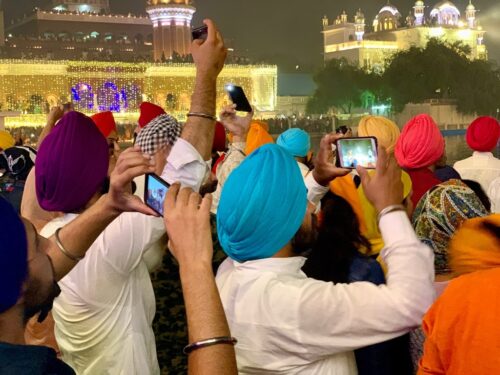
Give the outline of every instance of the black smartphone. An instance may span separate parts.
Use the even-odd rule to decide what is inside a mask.
[[[342,138],[338,140],[336,144],[337,148],[337,158],[338,164],[341,168],[354,169],[358,166],[361,166],[368,169],[375,169],[376,167],[378,155],[377,150],[377,139],[374,137],[361,137],[357,138]]]
[[[197,28],[192,29],[192,39],[194,40],[198,40],[198,39],[202,40],[206,40],[208,36],[208,27],[205,25],[202,26]]]
[[[144,194],[144,201],[148,207],[152,208],[157,213],[162,216],[164,215],[164,201],[170,185],[160,177],[154,174],[146,174],[146,180]]]
[[[227,84],[225,87],[225,90],[233,103],[236,104],[236,110],[244,112],[252,112],[253,110],[246,96],[242,87],[231,84]]]

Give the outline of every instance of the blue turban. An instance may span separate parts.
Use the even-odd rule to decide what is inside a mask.
[[[305,157],[311,148],[310,137],[308,133],[301,129],[293,128],[286,131],[279,136],[277,140],[277,144],[285,149],[289,152],[295,157]]]
[[[27,252],[27,238],[25,228],[23,223],[14,209],[6,200],[0,197],[0,296],[0,314],[8,310],[16,304],[22,293],[23,284],[26,279],[28,271]]]
[[[306,212],[307,200],[306,188],[299,168],[295,160],[284,150],[280,147],[272,144],[267,144],[259,148],[244,160],[241,165],[230,174],[222,190],[217,216],[217,227],[220,244],[227,255],[234,260],[241,262],[272,257],[292,239],[299,229],[302,223]]]

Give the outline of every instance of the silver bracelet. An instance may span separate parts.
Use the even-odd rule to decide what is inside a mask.
[[[216,345],[222,344],[233,345],[233,346],[237,344],[237,339],[229,336],[223,337],[217,337],[200,341],[195,342],[186,346],[183,350],[184,354],[188,355],[194,351],[203,348]]]
[[[189,112],[187,115],[187,117],[198,117],[214,121],[217,121],[217,118],[214,116],[209,114],[197,112]]]
[[[406,210],[405,206],[404,206],[400,204],[396,205],[391,205],[383,209],[378,215],[378,221],[379,223],[382,218],[382,217],[390,213],[398,211],[406,211]]]
[[[54,235],[55,237],[56,243],[59,249],[64,255],[70,259],[75,262],[78,262],[85,258],[83,257],[78,257],[73,255],[65,249],[61,242],[59,237],[59,233],[62,228],[58,228],[55,233]]]

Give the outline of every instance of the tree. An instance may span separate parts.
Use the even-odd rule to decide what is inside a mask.
[[[500,82],[498,72],[487,62],[481,60],[469,61],[470,48],[459,43],[450,44],[442,42],[436,39],[430,39],[425,48],[413,47],[407,50],[398,52],[388,61],[381,80],[392,100],[395,111],[401,111],[407,103],[420,103],[430,99],[452,99],[456,101],[458,110],[463,113],[493,113],[498,105],[498,93],[500,89]]]
[[[317,85],[317,89],[314,95],[309,101],[307,107],[308,114],[328,112],[331,109],[337,109],[347,114],[351,113],[352,109],[362,105],[362,94],[367,90],[374,92],[378,87],[377,83],[378,79],[375,75],[348,63],[345,59],[335,59],[328,62],[324,69],[320,71],[315,75],[314,79]]]

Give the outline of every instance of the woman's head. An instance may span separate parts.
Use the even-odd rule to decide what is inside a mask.
[[[479,198],[476,193],[460,180],[451,180],[435,187],[424,195],[417,206],[413,216],[413,224],[419,239],[433,249],[435,256],[435,267],[436,275],[445,275],[450,274],[451,270],[448,261],[448,248],[450,240],[453,235],[467,219],[487,216],[488,212]]]

